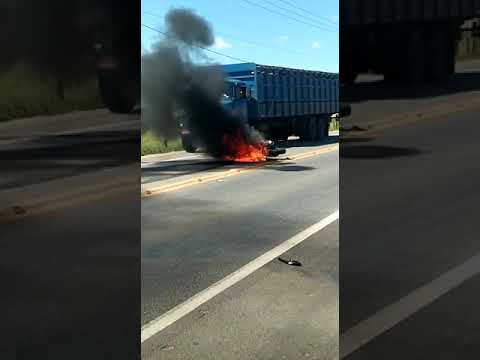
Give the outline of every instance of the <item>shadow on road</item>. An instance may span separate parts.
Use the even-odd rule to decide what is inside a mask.
[[[407,148],[387,146],[375,145],[361,145],[357,146],[341,146],[339,151],[340,157],[347,158],[359,158],[374,159],[389,158],[402,157],[415,156],[419,155],[423,152],[414,148]]]
[[[121,151],[115,154],[116,149],[113,147],[127,145],[131,146],[137,144],[140,150],[140,135],[138,130],[124,130],[122,131],[109,131],[93,132],[78,134],[70,134],[39,136],[23,141],[20,138],[17,143],[10,143],[5,146],[0,145],[0,160],[6,160],[14,158],[22,160],[47,157],[64,158],[69,158],[77,155],[95,157],[116,157],[127,154]],[[139,150],[131,152],[132,157],[138,156]],[[107,147],[111,147],[110,151],[103,151]]]
[[[281,164],[275,165],[276,164],[264,166],[266,167],[263,168],[269,170],[274,170],[288,172],[294,172],[307,171],[316,169],[315,167],[299,165],[296,165],[288,163]]]
[[[369,142],[375,140],[375,138],[371,137],[344,137],[340,139],[340,145],[350,143],[360,143]]]
[[[147,184],[156,181],[177,177],[190,175],[201,172],[205,172],[207,174],[213,171],[225,169],[236,169],[253,168],[258,166],[258,163],[237,163],[229,161],[215,160],[208,160],[197,162],[193,162],[190,160],[174,160],[163,162],[157,166],[151,166],[142,168],[142,184]],[[285,158],[283,158],[273,158],[262,164],[262,169],[286,172],[296,172],[307,171],[317,169],[314,167],[298,165],[292,162],[282,163],[278,162]]]
[[[120,166],[137,162],[140,155],[140,136],[127,132],[101,132],[103,133],[48,136],[37,137],[26,141],[16,142],[0,147],[0,158],[2,173],[0,180],[0,189],[4,189],[33,184],[94,171],[107,167]]]

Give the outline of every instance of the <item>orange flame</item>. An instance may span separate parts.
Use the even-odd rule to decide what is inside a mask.
[[[240,130],[234,135],[228,134],[224,134],[223,139],[223,143],[226,148],[227,155],[223,155],[223,159],[228,161],[243,162],[261,162],[266,161],[268,152],[266,147],[263,143],[249,144],[244,136]]]

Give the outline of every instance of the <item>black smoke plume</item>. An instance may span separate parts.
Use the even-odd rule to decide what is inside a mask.
[[[183,9],[173,9],[167,13],[165,18],[166,34],[165,38],[153,45],[153,51],[142,56],[142,118],[144,122],[144,127],[153,130],[156,134],[166,138],[173,138],[179,135],[179,123],[186,121],[189,128],[200,140],[208,153],[217,157],[228,155],[227,150],[223,143],[225,135],[240,135],[249,143],[258,143],[262,138],[240,119],[229,114],[220,104],[220,97],[225,89],[224,75],[219,66],[212,63],[207,66],[193,64],[193,57],[202,58],[208,61],[201,49],[213,45],[214,37],[210,24],[191,10]]]

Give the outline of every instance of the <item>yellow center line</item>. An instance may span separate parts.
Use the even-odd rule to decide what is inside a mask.
[[[121,192],[128,190],[134,191],[140,185],[136,182],[128,181],[130,182],[120,182],[94,186],[90,186],[81,190],[58,196],[36,199],[29,203],[27,199],[15,205],[0,209],[0,223],[13,221],[66,208],[100,199]]]
[[[271,164],[268,162],[264,162],[249,167],[232,169],[221,171],[208,175],[196,177],[183,181],[166,184],[156,187],[152,187],[142,191],[141,196],[143,198],[149,197],[186,188],[197,185],[209,183],[218,180],[241,174],[250,171],[262,168]],[[299,160],[338,150],[339,144],[334,145],[296,155],[290,156],[286,160]]]
[[[289,159],[294,160],[300,160],[308,158],[314,156],[326,153],[333,151],[338,150],[340,144],[336,144],[331,146],[323,147],[319,149],[307,152],[292,156],[289,156]]]

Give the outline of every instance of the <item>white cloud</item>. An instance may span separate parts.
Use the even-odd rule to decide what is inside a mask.
[[[338,23],[339,21],[339,16],[335,16],[337,15],[333,16],[332,15],[331,19],[333,22]]]
[[[321,45],[318,41],[314,41],[312,44],[312,48],[317,49],[321,48]]]
[[[289,36],[287,35],[281,35],[280,37],[279,35],[277,39],[281,42],[285,42],[289,40]]]
[[[229,43],[225,41],[222,37],[219,36],[215,38],[215,41],[214,46],[219,49],[232,48],[232,44]]]

